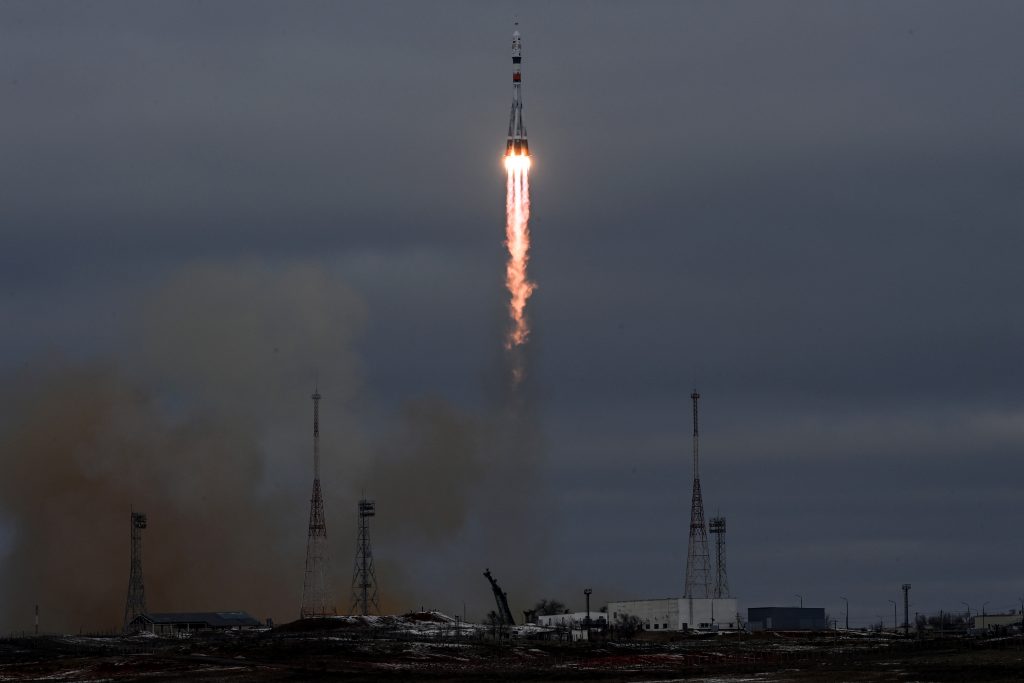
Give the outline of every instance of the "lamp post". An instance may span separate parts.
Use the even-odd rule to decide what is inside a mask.
[[[897,602],[890,599],[889,602],[893,604],[894,614],[894,633],[898,632],[897,617]]]
[[[969,603],[962,601],[961,600],[961,604],[964,604],[967,608],[967,622],[964,623],[967,623],[970,621],[971,616],[971,609]]]
[[[982,628],[988,628],[987,619],[987,614],[985,609],[987,605],[991,601],[987,601],[983,603],[982,612],[982,618],[983,616],[982,624]]]
[[[845,627],[848,632],[849,629],[849,603],[847,598],[841,596],[841,598],[845,603]],[[1024,604],[1024,601],[1021,602]]]
[[[793,594],[799,599],[800,603],[800,608],[803,608],[803,596],[799,594]]]
[[[589,629],[590,627],[590,597],[592,593],[592,589],[588,588],[584,590],[586,600],[586,628]]]

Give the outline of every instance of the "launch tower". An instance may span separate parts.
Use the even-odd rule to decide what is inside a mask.
[[[357,548],[353,573],[352,588],[352,614],[365,616],[374,613],[379,613],[379,605],[377,587],[369,530],[369,518],[375,516],[375,502],[361,498],[358,504],[358,526]]]
[[[691,395],[693,406],[693,481],[688,549],[685,580],[685,598],[710,598],[710,561],[699,473],[699,450],[698,405],[700,394],[695,391]]]
[[[133,620],[147,611],[142,570],[142,546],[141,533],[147,526],[147,515],[131,511],[131,560],[130,575],[123,627],[124,631],[128,631]]]
[[[335,607],[331,604],[327,581],[328,570],[327,545],[327,537],[320,479],[319,428],[319,403],[321,396],[316,388],[311,396],[314,405],[313,416],[313,440],[314,476],[310,507],[303,593],[300,614],[300,618],[311,618],[336,615]]]

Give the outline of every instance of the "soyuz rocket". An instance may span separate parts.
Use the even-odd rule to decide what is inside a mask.
[[[506,147],[506,156],[518,155],[523,156],[529,156],[527,134],[522,115],[521,76],[521,64],[522,44],[517,22],[512,37],[512,68],[513,95]]]

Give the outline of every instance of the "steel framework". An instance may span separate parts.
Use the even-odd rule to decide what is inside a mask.
[[[375,502],[361,498],[358,505],[358,530],[357,547],[354,565],[352,584],[352,602],[351,613],[365,616],[374,613],[379,613],[379,607],[378,588],[375,573],[369,529],[369,518],[375,517]]]
[[[327,535],[320,479],[319,428],[319,402],[322,396],[316,389],[311,397],[314,405],[313,418],[313,438],[314,476],[310,507],[304,580],[300,618],[316,618],[336,615],[336,609],[332,603],[328,583]]]
[[[142,530],[147,528],[147,514],[131,511],[131,562],[129,583],[124,618],[123,628],[127,633],[133,620],[138,616],[147,612],[142,569]]]
[[[699,438],[698,403],[701,395],[695,391],[691,394],[693,405],[693,484],[691,506],[691,512],[685,582],[685,598],[709,598],[711,592],[710,581],[711,569],[699,473]]]
[[[725,517],[717,516],[710,519],[708,529],[710,533],[715,535],[716,564],[713,597],[718,598],[729,598],[729,591],[726,562],[726,547],[725,543],[726,523]]]

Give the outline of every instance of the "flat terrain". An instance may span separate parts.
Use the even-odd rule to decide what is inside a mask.
[[[0,639],[0,681],[199,680],[261,681],[410,679],[414,680],[653,681],[685,680],[734,682],[819,681],[1024,681],[1024,637],[984,638],[906,639],[864,635],[807,637],[772,634],[767,636],[725,635],[658,642],[630,641],[581,644],[525,640],[499,644],[482,637],[436,633],[430,635],[373,629],[346,629],[342,631],[301,632],[276,631],[242,634],[194,635],[188,638],[122,637],[29,637]]]

